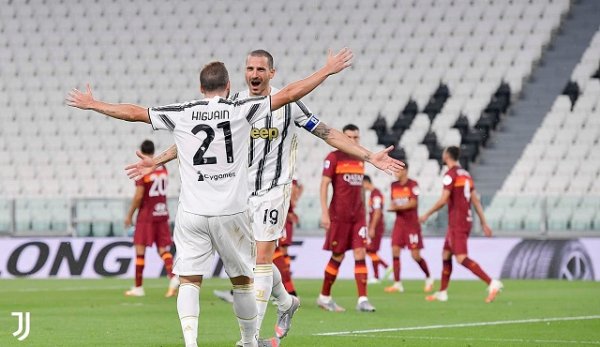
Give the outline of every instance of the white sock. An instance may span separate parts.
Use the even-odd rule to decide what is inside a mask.
[[[368,298],[365,296],[362,296],[358,297],[358,302],[359,304],[363,302],[368,301]]]
[[[292,298],[290,294],[286,290],[282,283],[282,279],[281,274],[278,268],[273,264],[272,267],[273,279],[273,283],[272,294],[278,301],[278,307],[279,311],[287,311],[291,307],[292,303]]]
[[[197,285],[190,283],[182,283],[179,288],[179,292],[177,298],[177,309],[181,324],[186,347],[197,347],[198,323],[198,319],[200,310],[199,303],[199,295],[200,289]]]
[[[257,264],[254,272],[255,276],[254,281],[254,286],[256,294],[256,303],[258,312],[257,319],[257,327],[256,336],[260,336],[261,325],[265,315],[267,308],[273,285],[273,272],[271,264]]]
[[[332,297],[330,296],[326,296],[322,294],[319,294],[319,300],[325,303],[330,303],[332,299]]]
[[[239,323],[241,334],[241,341],[244,346],[256,346],[256,340],[255,336],[257,328],[256,326],[257,320],[257,308],[253,283],[245,285],[233,285],[233,308]]]

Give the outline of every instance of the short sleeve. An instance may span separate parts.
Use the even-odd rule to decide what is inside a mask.
[[[444,175],[443,180],[443,186],[445,190],[450,190],[453,188],[455,179],[454,180],[454,176],[448,173]]]
[[[154,130],[165,130],[172,131],[175,129],[178,118],[184,113],[185,109],[185,105],[181,104],[172,104],[170,105],[155,107],[148,109],[148,113],[151,124]]]
[[[136,187],[141,186],[145,185],[144,184],[144,178],[140,179],[135,181],[135,185]]]
[[[297,126],[306,130],[310,132],[314,131],[320,122],[320,121],[316,115],[313,115],[309,108],[303,103],[301,101],[297,101],[296,103],[292,105],[292,116],[294,121]]]
[[[418,199],[418,197],[420,194],[420,189],[418,185],[419,184],[415,182],[411,188],[410,197],[414,199]]]
[[[372,207],[374,210],[378,210],[383,208],[383,198],[381,194],[379,193],[372,197]]]
[[[332,151],[326,158],[323,165],[323,176],[330,177],[328,178],[333,178],[335,174],[335,171],[337,163],[337,159],[334,153]]]
[[[241,107],[240,112],[246,119],[250,124],[254,123],[260,120],[265,118],[271,114],[271,96],[262,96],[260,97],[255,97],[243,99],[238,100],[234,102],[234,107]]]

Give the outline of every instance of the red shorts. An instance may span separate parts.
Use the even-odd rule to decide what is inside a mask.
[[[423,249],[424,247],[421,230],[419,229],[412,232],[407,231],[406,229],[395,226],[392,233],[392,246],[403,248],[407,248],[411,250],[416,249]]]
[[[278,246],[283,247],[288,247],[292,245],[293,237],[293,232],[294,226],[293,222],[287,220],[285,224],[285,234],[279,239]]]
[[[329,229],[326,234],[325,242],[323,248],[325,250],[331,251],[336,254],[341,254],[353,249],[364,248],[366,247],[366,237],[367,235],[366,222],[364,219],[356,222],[332,221]]]
[[[384,233],[384,229],[382,229],[375,232],[375,237],[371,239],[368,243],[366,247],[367,252],[377,253],[380,249],[381,241],[383,237]]]
[[[139,222],[135,225],[134,240],[134,244],[139,245],[144,245],[148,247],[152,246],[154,243],[160,248],[164,248],[168,247],[172,244],[171,233],[168,221],[161,222]]]
[[[449,230],[447,232],[443,249],[450,252],[455,255],[464,254],[468,254],[467,240],[470,234],[470,230]]]

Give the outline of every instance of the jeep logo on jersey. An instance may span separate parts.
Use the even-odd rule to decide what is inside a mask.
[[[254,139],[258,139],[260,138],[264,139],[273,140],[279,137],[279,129],[277,128],[252,128],[250,136]]]

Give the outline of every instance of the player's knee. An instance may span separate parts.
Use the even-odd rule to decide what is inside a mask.
[[[459,254],[461,255],[456,255],[456,259],[458,263],[463,264],[464,260],[468,257],[467,256],[466,254]]]
[[[180,283],[183,284],[187,283],[194,284],[201,287],[203,276],[199,275],[196,276],[179,276]]]
[[[411,251],[412,258],[416,261],[420,261],[421,259],[420,252],[418,251],[413,251],[412,253]]]
[[[338,262],[342,262],[345,256],[343,253],[339,254],[334,253],[331,258]]]
[[[401,248],[396,246],[392,248],[392,253],[393,257],[399,257],[401,252]]]
[[[355,249],[353,253],[354,253],[354,256],[355,260],[361,260],[365,259],[366,255],[366,252],[364,248],[359,248],[361,249]]]
[[[232,285],[245,285],[253,283],[253,279],[251,277],[243,276],[237,276],[239,277],[234,277],[230,278]]]

